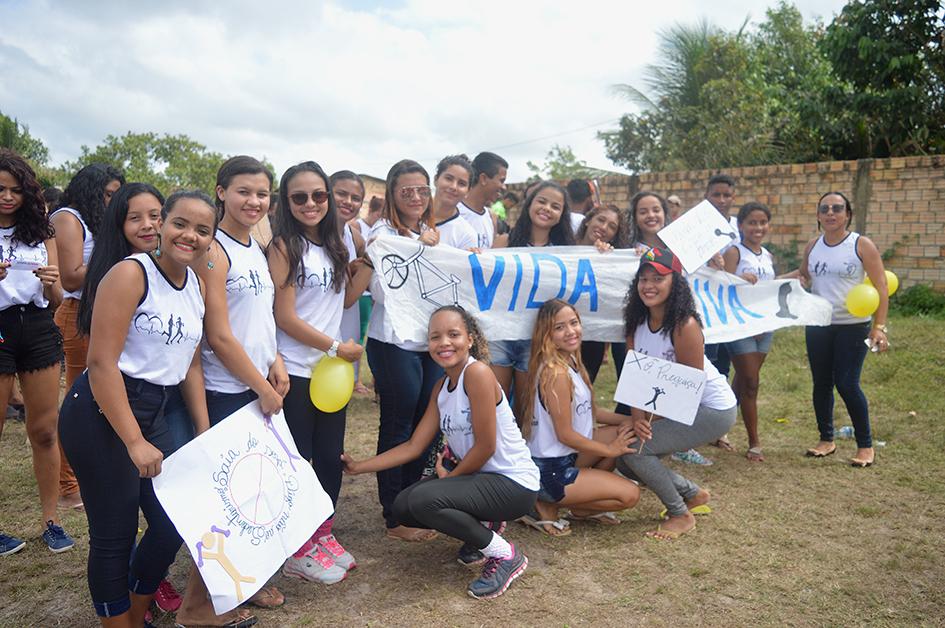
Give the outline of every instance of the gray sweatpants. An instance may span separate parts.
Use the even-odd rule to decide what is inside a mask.
[[[667,419],[658,420],[652,424],[652,438],[644,444],[640,453],[622,455],[617,462],[617,467],[625,476],[642,482],[659,497],[670,515],[678,516],[687,513],[685,500],[695,496],[699,489],[696,484],[664,466],[660,458],[677,451],[683,451],[715,441],[727,433],[734,424],[737,416],[737,406],[724,410],[716,410],[700,405],[693,424],[689,426]]]

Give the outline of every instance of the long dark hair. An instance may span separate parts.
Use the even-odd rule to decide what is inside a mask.
[[[671,223],[671,219],[667,202],[661,195],[651,191],[643,190],[634,195],[631,200],[629,214],[630,241],[633,246],[638,242],[643,242],[643,235],[638,225],[637,216],[637,210],[639,203],[643,198],[650,197],[656,198],[660,203],[663,212],[664,220],[664,227]]]
[[[679,273],[673,271],[671,289],[665,306],[665,310],[661,332],[671,339],[677,327],[686,322],[690,317],[695,319],[702,327],[701,319],[696,309],[695,302],[688,281]],[[640,297],[638,289],[639,278],[644,265],[640,265],[627,294],[624,309],[624,316],[625,336],[630,337],[640,325],[646,323],[649,317],[649,310]]]
[[[127,216],[130,202],[134,197],[144,194],[151,194],[163,205],[165,200],[162,194],[151,184],[133,182],[121,186],[113,196],[102,218],[100,233],[96,239],[95,246],[88,262],[77,318],[77,325],[79,332],[86,335],[90,333],[93,306],[98,285],[110,269],[120,261],[132,254],[131,247],[124,233],[124,226]]]
[[[265,164],[253,157],[245,155],[238,155],[228,159],[219,168],[216,179],[216,186],[226,190],[236,176],[247,174],[251,175],[260,174],[265,174],[269,181],[270,192],[274,181],[274,176]],[[223,218],[225,209],[223,200],[219,198],[219,194],[215,193],[213,200],[219,215],[219,219]]]
[[[575,245],[575,239],[571,223],[571,212],[567,193],[563,187],[552,181],[544,181],[528,194],[514,228],[510,231],[509,242],[509,247],[521,247],[528,246],[531,239],[532,222],[529,213],[530,208],[537,195],[547,188],[551,188],[561,193],[563,200],[563,209],[559,221],[551,230],[549,234],[549,245]]]
[[[387,220],[399,235],[409,237],[410,230],[403,223],[397,210],[394,189],[400,176],[413,173],[421,174],[426,179],[426,185],[430,186],[430,176],[424,167],[416,161],[405,159],[394,164],[389,171],[386,180],[386,190],[381,217]],[[432,192],[428,199],[426,208],[420,218],[420,227],[425,222],[429,228],[433,226],[432,207],[433,199]]]
[[[104,196],[107,185],[113,181],[119,181],[123,186],[125,182],[123,174],[112,166],[102,163],[91,163],[80,169],[72,178],[60,197],[56,209],[67,207],[74,209],[79,213],[86,226],[94,237],[98,236],[99,226],[105,211],[105,203]]]
[[[23,191],[23,199],[21,207],[16,211],[16,221],[13,234],[13,239],[28,246],[34,246],[54,236],[54,229],[48,218],[41,187],[32,168],[22,157],[12,150],[0,148],[0,171],[6,171],[14,177]]]
[[[289,268],[283,287],[288,286],[299,277],[304,277],[305,273],[303,258],[305,248],[308,244],[303,225],[293,217],[288,194],[288,185],[293,177],[303,172],[311,172],[317,175],[324,181],[328,195],[328,209],[326,214],[316,227],[316,231],[323,247],[331,260],[333,269],[333,287],[336,293],[341,292],[347,281],[347,267],[349,254],[339,232],[336,207],[328,176],[319,164],[313,161],[306,161],[291,167],[282,175],[279,186],[279,203],[273,222],[273,241],[279,240],[283,245]]]

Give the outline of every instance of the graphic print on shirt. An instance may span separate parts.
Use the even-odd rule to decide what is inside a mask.
[[[591,412],[591,400],[585,400],[576,404],[574,411],[576,415],[583,415]]]
[[[176,316],[172,313],[167,315],[166,322],[162,315],[150,315],[146,312],[140,312],[134,319],[133,323],[135,329],[138,333],[151,335],[158,334],[166,337],[165,345],[178,344],[185,341],[194,342],[199,341],[201,334],[194,336],[186,332],[185,326],[180,316]]]
[[[0,262],[12,263],[20,259],[19,248],[19,242],[11,238],[4,238],[6,241],[6,247],[0,242]],[[39,262],[42,267],[48,265],[48,253],[44,247],[21,247],[26,251],[27,261]]]
[[[261,293],[273,291],[273,286],[263,282],[258,271],[252,268],[248,273],[248,278],[245,274],[226,280],[226,285],[225,289],[228,293],[237,292],[242,292],[246,290],[252,290],[255,296],[260,296]]]
[[[323,293],[328,292],[333,289],[335,278],[334,270],[325,266],[320,272],[309,273],[304,275],[300,274],[297,278],[296,283],[299,288],[320,288]]]
[[[441,429],[448,441],[450,435],[462,435],[469,436],[473,432],[470,418],[471,408],[463,408],[460,411],[464,418],[454,426],[451,414],[447,413],[443,415],[441,423]]]
[[[662,352],[661,358],[667,361],[676,362],[676,358],[675,349],[671,346]],[[641,348],[634,349],[637,353],[641,353],[645,355],[649,355],[649,351],[645,349]]]

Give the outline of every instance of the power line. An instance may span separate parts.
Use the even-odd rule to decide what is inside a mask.
[[[561,132],[537,138],[522,141],[495,147],[488,150],[495,151],[505,149],[551,139],[601,126],[619,121],[621,118],[614,118],[589,125],[579,128]]]

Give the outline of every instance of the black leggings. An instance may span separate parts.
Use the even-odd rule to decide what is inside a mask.
[[[594,382],[598,374],[603,361],[605,348],[606,343],[594,341],[583,341],[581,347],[582,361],[588,373],[591,382]],[[611,353],[618,380],[627,354],[626,344],[621,342],[611,343]]]
[[[527,489],[505,476],[492,473],[476,473],[446,478],[422,480],[403,490],[394,501],[393,512],[400,524],[411,527],[433,529],[463,541],[477,549],[485,548],[492,539],[493,532],[482,525],[481,521],[504,521],[516,519],[531,512],[534,507],[538,492]]]
[[[301,456],[306,460],[310,460],[320,483],[331,499],[336,507],[341,488],[342,468],[340,456],[343,452],[346,421],[346,407],[334,413],[324,413],[313,405],[309,394],[310,379],[290,375],[290,389],[284,400],[284,415],[292,436]]]
[[[91,596],[98,616],[109,617],[122,614],[130,608],[129,591],[144,595],[154,594],[183,542],[155,495],[151,479],[142,479],[128,454],[127,449],[99,409],[93,397],[86,372],[77,379],[65,397],[59,417],[60,440],[65,453],[77,476],[89,527],[88,579]],[[170,389],[125,376],[125,385],[130,406],[145,439],[168,456],[173,446],[163,413]],[[139,506],[149,525],[131,557],[137,532]]]

